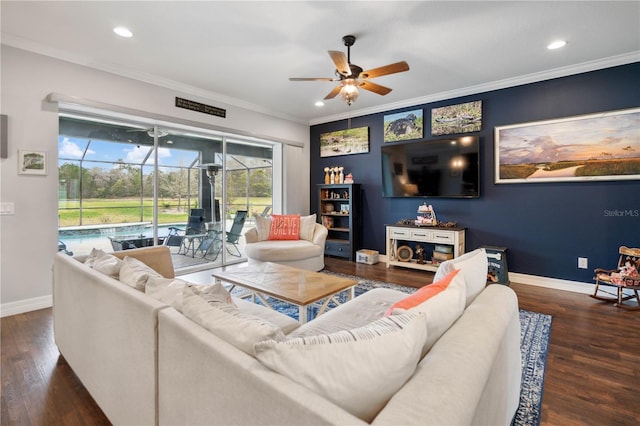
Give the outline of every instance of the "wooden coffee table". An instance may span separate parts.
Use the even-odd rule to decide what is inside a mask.
[[[212,273],[216,280],[227,282],[249,290],[266,306],[273,309],[264,296],[270,296],[297,306],[299,310],[299,322],[303,323],[307,322],[307,306],[317,301],[324,300],[318,312],[318,316],[325,312],[330,301],[340,305],[340,303],[335,296],[345,290],[349,290],[349,299],[354,298],[354,287],[358,281],[314,272],[269,262],[258,265],[225,267]]]

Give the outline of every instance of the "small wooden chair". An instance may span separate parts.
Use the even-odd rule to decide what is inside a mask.
[[[638,292],[640,289],[640,248],[629,248],[622,245],[619,249],[619,258],[617,268],[612,270],[608,269],[597,268],[594,270],[595,290],[591,297],[601,300],[615,302],[614,306],[625,309],[632,310],[636,310],[640,309],[640,298]],[[600,288],[601,284],[617,287],[617,293],[612,293]],[[623,301],[636,298],[638,305],[633,305],[623,304]],[[633,294],[624,294],[623,289],[631,290]],[[605,296],[597,295],[599,291],[610,296]]]

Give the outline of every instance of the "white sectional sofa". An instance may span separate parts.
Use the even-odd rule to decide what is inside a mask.
[[[239,349],[236,338],[246,339],[250,332],[230,329],[224,335],[208,331],[190,312],[194,302],[215,306],[203,294],[209,290],[187,286],[183,291],[182,305],[163,297],[161,301],[83,264],[81,260],[58,254],[54,266],[54,317],[55,339],[61,353],[113,424],[214,425],[386,424],[390,425],[509,424],[518,405],[521,379],[520,332],[517,297],[509,287],[495,284],[484,288],[486,275],[476,276],[473,284],[466,283],[468,276],[459,272],[450,274],[464,294],[448,291],[441,292],[460,304],[460,313],[442,328],[441,319],[450,315],[451,309],[439,313],[437,305],[420,314],[403,308],[407,294],[391,289],[374,289],[301,326],[289,317],[236,298],[237,311],[277,330],[278,337],[255,344],[255,352]],[[414,364],[409,366],[410,374],[372,414],[362,415],[351,406],[324,394],[298,372],[296,363],[274,366],[272,349],[298,350],[291,342],[310,341],[345,330],[357,334],[360,327],[390,319],[406,319],[407,323],[397,330],[413,347],[384,343],[375,349],[351,347],[378,343],[375,339],[319,347],[330,352],[340,347],[335,367],[340,372],[340,360],[351,362],[367,380],[383,380],[378,388],[353,391],[344,385],[334,393],[357,398],[359,392],[388,391],[397,366],[407,371],[406,352],[417,352]],[[119,256],[144,257],[150,266],[158,268],[171,284],[170,255],[165,246],[121,252]],[[478,251],[454,264],[447,264],[440,275],[444,276],[447,269],[474,270],[486,263],[485,251]],[[158,276],[148,279],[148,288],[164,281]],[[445,302],[445,296],[434,296],[433,301]],[[374,370],[380,365],[388,365],[382,372]],[[325,361],[314,357],[314,365]],[[471,287],[475,297],[467,298]]]

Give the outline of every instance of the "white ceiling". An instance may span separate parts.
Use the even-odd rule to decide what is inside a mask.
[[[1,43],[157,84],[211,100],[223,102],[310,124],[423,103],[632,62],[640,61],[640,1],[586,1],[391,1],[256,1],[1,1]],[[335,70],[327,50],[346,50],[341,37],[354,34],[358,38],[351,50],[351,61],[366,70],[404,60],[411,66],[408,72],[380,77],[372,81],[394,89],[387,97],[361,90],[360,97],[350,108],[338,97],[319,108],[313,104],[330,92],[336,82],[289,82],[288,77],[333,77]],[[119,38],[111,30],[118,25],[128,26],[135,35],[129,39]],[[567,40],[567,47],[553,51],[545,49],[548,43],[558,38]]]

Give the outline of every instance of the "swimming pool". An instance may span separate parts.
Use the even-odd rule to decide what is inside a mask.
[[[133,223],[135,224],[100,225],[93,227],[72,227],[59,229],[59,239],[67,246],[67,250],[71,251],[76,255],[89,254],[92,248],[100,249],[111,252],[112,248],[109,237],[153,237],[153,226],[149,223]],[[169,234],[169,227],[177,227],[183,229],[185,224],[164,224],[158,226],[158,237],[163,237]]]

